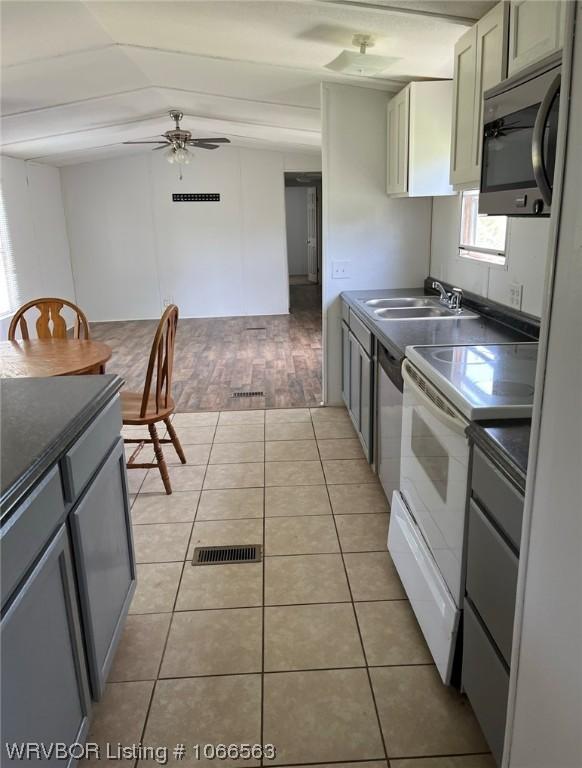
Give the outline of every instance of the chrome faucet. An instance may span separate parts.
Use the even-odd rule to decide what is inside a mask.
[[[447,306],[451,310],[458,313],[461,312],[462,297],[463,295],[462,289],[458,288],[453,288],[450,294],[447,292],[441,283],[437,281],[432,281],[432,288],[439,291],[440,295],[440,302]]]
[[[436,281],[432,281],[432,288],[439,291],[440,295],[440,301],[448,305],[449,299],[449,295],[440,282]]]

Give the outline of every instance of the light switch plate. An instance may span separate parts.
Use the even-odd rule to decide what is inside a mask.
[[[522,303],[523,285],[518,283],[511,283],[509,286],[509,300],[510,306],[519,310],[521,307]]]
[[[332,277],[335,279],[345,279],[350,277],[350,271],[351,261],[334,261],[332,265]]]

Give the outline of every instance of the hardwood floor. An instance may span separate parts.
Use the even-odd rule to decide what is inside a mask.
[[[178,411],[229,410],[318,406],[321,401],[321,297],[320,286],[291,286],[291,315],[189,319],[179,320],[176,344],[173,392]],[[91,339],[108,343],[113,349],[113,355],[107,366],[107,373],[116,373],[124,378],[129,389],[142,391],[151,344],[157,320],[91,323]],[[264,396],[232,398],[233,392],[262,391]]]

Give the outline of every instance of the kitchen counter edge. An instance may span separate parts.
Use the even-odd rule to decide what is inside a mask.
[[[500,467],[524,495],[525,493],[531,425],[531,419],[522,419],[518,420],[498,420],[482,422],[472,422],[466,430],[467,436],[496,464]]]
[[[120,390],[125,383],[117,374],[105,374],[98,377],[101,383],[105,385],[96,392],[88,393],[86,402],[74,414],[64,427],[56,432],[44,449],[35,457],[27,467],[0,495],[0,505],[2,524],[10,516],[11,512],[48,470],[75,441],[85,428]],[[0,382],[0,386],[4,386],[7,382],[28,381],[27,387],[31,388],[31,382],[55,381],[54,379],[5,379]],[[80,378],[90,377],[57,377],[64,382],[68,379],[78,382]],[[31,435],[29,440],[34,440],[35,436]],[[62,397],[67,397],[64,391]],[[1,450],[7,450],[4,445]],[[16,386],[13,382],[10,386]]]

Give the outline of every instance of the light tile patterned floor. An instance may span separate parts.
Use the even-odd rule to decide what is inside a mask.
[[[343,764],[352,768],[489,768],[495,767],[467,700],[442,685],[387,550],[388,506],[380,486],[367,466],[344,408],[177,414],[174,420],[190,464],[181,467],[166,446],[174,492],[169,498],[163,492],[157,470],[129,472],[134,494],[132,512],[138,570],[138,586],[103,701],[97,706],[89,740],[153,745],[271,743],[278,749],[275,761],[263,760],[263,765]],[[190,565],[195,545],[264,543],[265,557],[262,563],[197,567]],[[198,765],[190,749],[180,765]],[[260,765],[260,761],[243,760],[242,765]]]

